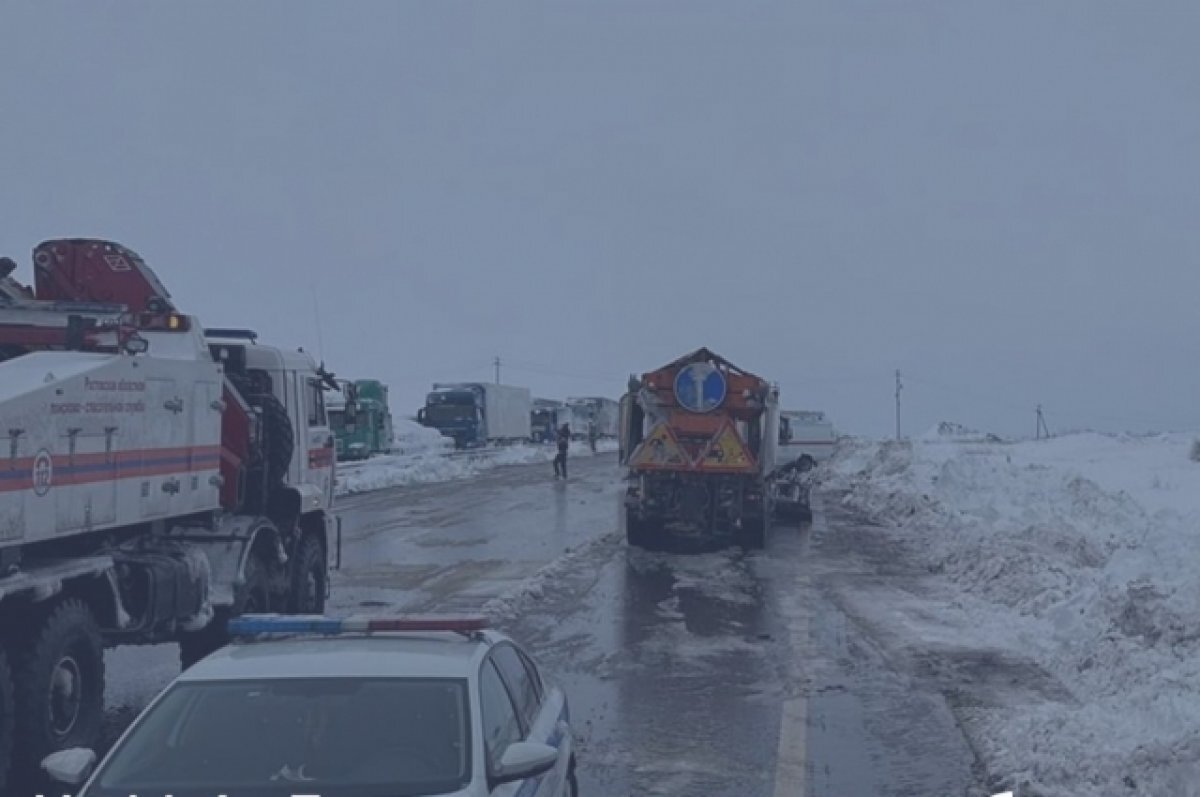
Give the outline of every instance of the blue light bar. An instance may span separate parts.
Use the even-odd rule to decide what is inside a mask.
[[[228,633],[233,637],[248,636],[256,636],[264,634],[337,634],[348,630],[343,620],[317,615],[250,614],[230,619],[227,626]]]
[[[490,627],[487,619],[482,616],[413,615],[394,617],[351,617],[341,618],[313,615],[249,614],[228,620],[227,630],[231,637],[254,637],[272,634],[314,634],[331,635],[357,633],[390,632],[451,632],[470,635]]]

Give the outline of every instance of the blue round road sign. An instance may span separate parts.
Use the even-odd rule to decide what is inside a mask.
[[[681,369],[676,376],[674,388],[676,397],[681,406],[690,411],[697,412],[708,412],[720,407],[726,398],[727,385],[723,374],[715,367],[708,363],[701,362],[690,364]]]

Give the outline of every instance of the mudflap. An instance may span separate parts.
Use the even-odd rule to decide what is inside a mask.
[[[662,542],[658,539],[661,534],[661,524],[641,518],[636,509],[627,507],[625,511],[625,529],[626,541],[629,546],[649,550],[653,550]]]

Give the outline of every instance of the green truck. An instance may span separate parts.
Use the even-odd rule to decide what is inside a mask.
[[[341,461],[364,460],[376,454],[389,452],[393,441],[393,425],[388,400],[388,387],[378,380],[362,379],[358,380],[338,380],[341,388],[340,395],[332,396],[328,408],[330,424],[335,436],[337,459]]]

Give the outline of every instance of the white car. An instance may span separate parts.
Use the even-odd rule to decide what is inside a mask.
[[[183,673],[148,705],[92,773],[95,756],[90,751],[68,750],[49,756],[42,766],[55,780],[70,786],[88,780],[76,797],[126,797],[140,795],[259,797],[414,797],[433,794],[463,797],[578,797],[567,699],[561,690],[545,683],[531,658],[508,637],[488,629],[482,618],[345,618],[250,615],[229,621],[234,642]]]

